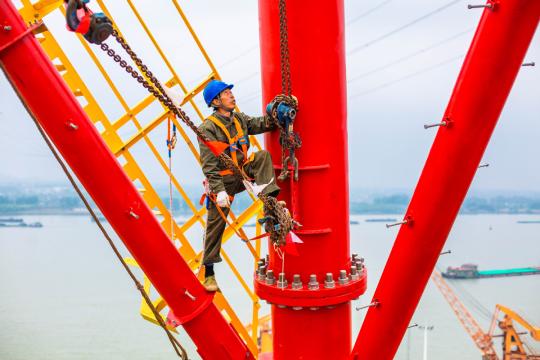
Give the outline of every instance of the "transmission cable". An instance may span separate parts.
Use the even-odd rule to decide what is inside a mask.
[[[351,50],[346,54],[349,56],[361,50],[374,44],[395,34],[413,25],[434,15],[463,0],[454,0],[418,18],[395,29],[374,39],[356,47]]]
[[[443,66],[462,58],[465,54],[460,54],[462,55],[456,56],[438,63],[415,72],[409,74],[391,81],[387,82],[377,86],[356,94],[349,97],[349,101],[350,100],[357,97],[363,96],[368,94],[390,86],[397,83],[404,81],[422,74],[435,69]]]
[[[364,73],[355,76],[348,80],[347,83],[351,83],[357,80],[379,72],[387,68],[392,66],[403,62],[440,46],[464,35],[468,33],[475,28],[469,28],[468,30],[462,31],[451,36],[438,42],[432,44],[426,47],[404,56]]]
[[[363,18],[372,13],[391,2],[393,0],[386,0],[362,13],[359,15],[348,21],[346,24],[348,26]]]

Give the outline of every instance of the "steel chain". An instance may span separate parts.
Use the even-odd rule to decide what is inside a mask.
[[[280,31],[280,61],[281,65],[282,85],[282,93],[286,95],[292,95],[292,85],[290,73],[289,55],[288,36],[287,18],[286,9],[286,0],[279,0]]]
[[[102,43],[100,46],[103,51],[116,62],[129,74],[149,92],[181,120],[200,138],[205,142],[210,141],[208,137],[203,134],[184,111],[175,105],[165,92],[158,80],[115,29],[112,35],[122,47],[141,71],[152,83],[152,85],[135,69],[124,60],[111,48],[106,43]],[[263,194],[259,194],[259,198],[263,203],[263,208],[266,215],[273,219],[271,226],[265,226],[265,228],[270,235],[272,242],[278,245],[284,244],[286,235],[293,229],[295,223],[292,219],[287,209],[276,198]],[[250,180],[241,168],[225,153],[221,153],[217,159],[228,169],[232,170],[234,175],[243,180]],[[296,104],[296,98],[284,95],[282,100],[290,104]]]

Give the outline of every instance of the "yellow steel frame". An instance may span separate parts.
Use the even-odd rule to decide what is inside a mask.
[[[170,118],[176,124],[179,134],[194,157],[199,163],[199,153],[187,134],[175,118],[164,108],[144,127],[138,119],[142,112],[149,109],[156,100],[150,95],[143,98],[134,106],[130,106],[90,45],[77,33],[79,41],[125,112],[116,119],[109,119],[105,112],[85,83],[53,34],[44,25],[36,35],[43,48],[75,96],[84,104],[83,108],[97,128],[102,128],[101,135],[108,146],[123,165],[123,169],[132,181],[137,182],[142,196],[148,205],[160,219],[164,229],[171,237],[171,220],[174,231],[174,240],[178,242],[178,250],[194,271],[199,267],[202,254],[195,251],[185,233],[198,223],[203,229],[205,225],[204,217],[206,209],[191,201],[178,178],[170,171],[166,161],[148,135],[164,124]],[[196,113],[200,121],[204,121],[204,116],[194,100],[208,82],[213,79],[221,79],[219,74],[182,9],[176,0],[170,0],[206,62],[211,72],[203,81],[192,89],[187,88],[134,4],[132,0],[126,0],[142,29],[154,47],[156,53],[166,66],[171,75],[164,85],[171,87],[178,85],[185,95],[182,105],[189,105]],[[174,187],[192,213],[191,217],[182,225],[177,224],[131,152],[132,147],[143,141],[159,166],[171,180]],[[252,303],[252,315],[251,324],[246,328],[223,295],[219,293],[214,297],[214,302],[239,333],[253,354],[258,354],[257,344],[259,327],[259,299],[250,286],[251,281],[245,281],[227,253],[222,248],[222,256],[236,277]],[[22,6],[19,10],[26,22],[41,20],[50,13],[58,11],[64,12],[62,0],[41,0],[33,3],[29,0],[21,0]],[[232,224],[226,228],[223,238],[224,243],[235,235],[235,230],[243,233],[242,226],[252,218],[260,216],[262,205],[260,201],[253,199],[253,203],[237,217],[231,211]],[[261,241],[257,240],[253,244],[247,243],[255,267],[260,257]],[[118,133],[127,123],[136,128],[137,132],[124,142]],[[157,323],[156,319],[144,301],[141,301],[141,315],[149,321]],[[97,0],[98,7],[114,22],[114,17],[102,0]],[[159,296],[153,302],[160,312],[167,308],[164,300]],[[259,143],[253,135],[250,140],[257,150],[262,149]],[[151,284],[145,275],[144,284],[146,290],[150,292]],[[128,263],[133,266],[138,266],[134,259],[128,258]],[[256,234],[262,233],[260,227],[257,223]]]

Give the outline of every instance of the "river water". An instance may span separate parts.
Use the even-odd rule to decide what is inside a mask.
[[[139,316],[140,296],[94,224],[86,216],[24,216],[27,222],[41,221],[44,228],[0,228],[0,280],[2,288],[2,300],[0,304],[0,359],[18,360],[37,359],[174,359],[175,355],[162,331]],[[540,266],[540,224],[518,224],[517,220],[540,220],[538,215],[464,215],[458,217],[445,247],[453,252],[440,257],[439,268],[469,262],[476,263],[482,269]],[[532,276],[462,281],[457,283],[458,295],[485,330],[488,326],[496,303],[501,303],[515,310],[536,326],[540,326],[540,275]],[[430,282],[410,324],[431,325],[435,328],[428,333],[428,359],[445,359],[480,360],[480,354],[435,286]],[[378,216],[351,216],[360,223],[351,226],[351,249],[365,258],[369,271],[369,288],[365,295],[353,303],[353,307],[369,304],[398,229],[386,229],[383,223],[364,221]],[[249,305],[238,283],[224,265],[216,268],[222,289],[242,318],[247,319]],[[412,327],[404,338],[395,359],[422,359],[423,331]],[[244,274],[250,272],[251,260],[239,241],[232,240],[224,246]],[[358,331],[365,311],[353,311],[353,341]],[[197,358],[196,352],[181,330],[180,338],[187,346],[190,357]],[[194,230],[191,236],[200,237],[200,230]],[[500,349],[500,339],[495,339],[495,348]],[[540,346],[529,338],[529,344]],[[383,218],[400,216],[384,215]],[[210,323],[207,331],[213,331]],[[268,312],[266,304],[262,310]]]

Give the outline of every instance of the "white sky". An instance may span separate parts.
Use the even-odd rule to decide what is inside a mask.
[[[349,103],[349,132],[350,186],[356,188],[413,190],[437,130],[423,130],[423,124],[438,122],[445,109],[462,62],[461,55],[466,53],[482,10],[466,10],[467,1],[434,0],[428,1],[413,0],[406,2],[394,0],[359,1],[346,0],[346,40],[348,52],[347,64]],[[540,84],[540,38],[537,32],[525,60],[537,62],[537,66],[522,68],[483,159],[491,165],[479,171],[473,183],[473,190],[505,190],[540,191]],[[199,0],[181,3],[192,24],[224,79],[236,84],[234,91],[240,107],[246,113],[256,115],[261,113],[257,2],[244,0],[222,1]],[[64,181],[64,177],[3,75],[0,76],[0,182]],[[169,1],[142,2],[135,2],[147,18],[163,34],[160,40],[167,44],[168,53],[181,77],[194,84],[208,74],[201,70],[199,59],[193,57],[193,47],[179,37],[177,28],[170,23],[165,6]],[[127,37],[132,39],[138,36],[131,19],[118,17],[117,21]],[[190,161],[183,170],[189,178],[195,174],[193,183],[199,183],[200,170]],[[166,74],[163,65],[154,58],[144,57],[156,74]],[[49,25],[64,39],[72,36],[62,31],[63,23],[57,21]],[[388,36],[393,31],[450,3],[440,11]],[[125,95],[134,102],[145,94],[130,91]],[[118,74],[118,81],[133,85],[128,77]],[[119,3],[109,1],[113,14]],[[77,57],[77,47],[69,50]],[[82,73],[86,70],[83,60]]]

